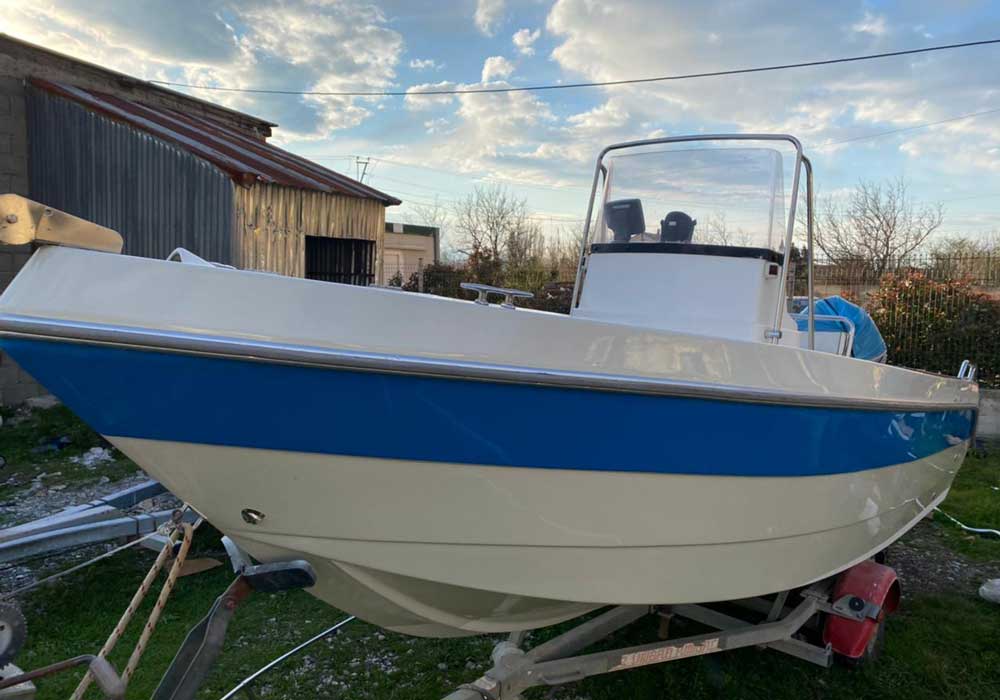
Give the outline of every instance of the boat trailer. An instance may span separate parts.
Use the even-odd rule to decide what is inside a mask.
[[[886,615],[894,611],[899,603],[899,586],[893,569],[868,559],[834,577],[798,589],[767,596],[715,604],[631,605],[616,606],[528,650],[522,648],[527,632],[515,632],[495,646],[491,655],[494,666],[479,678],[456,689],[443,700],[520,700],[524,691],[535,687],[560,685],[595,676],[748,647],[771,649],[828,668],[838,656],[853,666],[876,657]],[[252,591],[271,592],[311,587],[316,577],[309,563],[300,560],[255,565],[227,536],[222,539],[237,577],[214,604],[205,618],[191,629],[150,700],[193,700],[222,650],[229,623]],[[25,693],[26,682],[84,664],[89,665],[94,680],[107,698],[123,698],[127,679],[119,677],[103,656],[85,655],[24,674],[12,666],[0,670],[0,700],[32,700],[34,688]],[[648,616],[659,618],[658,640],[650,643],[577,655],[582,651]],[[237,685],[225,698],[242,693],[253,700],[252,682],[310,644],[352,620],[352,616],[284,654]],[[682,618],[703,625],[712,631],[670,639],[672,622]]]
[[[136,514],[128,511],[142,502],[168,492],[158,481],[147,480],[103,497],[78,505],[68,507],[58,512],[27,523],[0,530],[0,564],[9,564],[33,557],[49,555],[61,550],[123,538],[144,538],[143,546],[158,550],[166,540],[155,532],[171,521],[174,508]],[[191,511],[185,511],[184,516],[185,522],[194,522],[196,515]]]
[[[492,652],[493,667],[473,683],[461,686],[443,700],[520,700],[522,692],[534,687],[559,685],[595,676],[748,647],[769,648],[827,668],[840,656],[851,666],[876,656],[883,618],[898,605],[898,586],[893,570],[874,562],[865,562],[833,579],[826,579],[798,591],[713,605],[617,606],[527,651],[521,648],[524,632],[512,633],[508,640],[497,643]],[[659,640],[652,643],[580,655],[573,655],[649,615],[660,617]],[[706,633],[673,639],[668,638],[672,620],[684,618],[715,630]],[[844,592],[863,581],[874,583],[877,601]],[[741,612],[721,611],[724,606]],[[790,602],[794,594],[799,601]]]
[[[625,605],[612,608],[531,649],[521,649],[527,632],[515,632],[495,646],[491,655],[494,666],[476,681],[459,687],[442,700],[521,700],[523,692],[533,687],[562,685],[594,676],[747,647],[768,648],[829,669],[837,658],[854,667],[877,657],[885,617],[898,607],[900,588],[893,569],[869,559],[835,576],[794,591],[712,605],[690,604],[667,606]],[[192,632],[170,667],[198,668],[184,689],[172,684],[169,670],[152,700],[187,700],[193,697],[208,668],[190,659],[186,652],[201,627],[211,623],[212,614]],[[651,615],[659,618],[658,642],[580,655],[575,654]],[[301,650],[353,620],[351,616],[279,657],[223,695],[223,700],[236,697],[241,691],[253,700],[252,682]],[[681,617],[714,630],[706,633],[670,639],[671,622]],[[268,586],[254,585],[260,591],[276,585],[282,589],[312,585],[307,573],[268,580]],[[237,570],[249,571],[249,560],[227,537],[223,540]],[[300,569],[304,562],[263,565],[277,572]],[[214,656],[222,646],[222,637],[212,639],[208,654]],[[227,594],[240,584],[239,577]]]

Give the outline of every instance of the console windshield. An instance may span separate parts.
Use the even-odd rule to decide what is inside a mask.
[[[604,186],[598,197],[597,215],[590,242],[597,244],[669,243],[764,248],[781,252],[786,225],[781,152],[771,148],[700,148],[666,148],[649,151],[611,153],[604,158]]]

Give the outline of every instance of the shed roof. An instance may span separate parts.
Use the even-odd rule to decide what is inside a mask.
[[[216,121],[162,107],[154,107],[95,91],[35,78],[31,80],[33,86],[74,101],[94,111],[170,142],[211,163],[230,175],[238,183],[247,187],[256,181],[382,201],[386,205],[397,205],[402,202],[398,199],[259,139],[255,139]]]
[[[180,109],[186,112],[204,114],[256,137],[270,136],[275,123],[198,97],[149,82],[4,34],[0,32],[0,74],[22,79],[37,77],[56,82],[65,82],[148,104]]]

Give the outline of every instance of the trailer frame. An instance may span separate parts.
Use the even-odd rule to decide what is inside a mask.
[[[866,601],[854,595],[831,599],[837,577],[832,577],[803,588],[768,596],[714,604],[683,604],[668,606],[616,606],[529,650],[522,649],[525,632],[515,632],[495,646],[491,655],[493,666],[475,681],[460,686],[443,700],[520,700],[524,691],[534,687],[559,685],[595,676],[748,647],[768,648],[823,667],[831,667],[837,654],[832,644],[807,640],[807,631],[820,638],[825,615],[845,618],[860,625],[867,620],[882,621],[886,612],[879,601]],[[649,615],[657,615],[661,621],[658,642],[577,655],[580,651],[637,622]],[[675,618],[685,618],[713,629],[706,633],[669,639],[670,622]],[[723,611],[722,607],[731,608],[739,612]]]

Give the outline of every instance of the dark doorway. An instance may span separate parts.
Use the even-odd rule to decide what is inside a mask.
[[[312,236],[306,236],[305,263],[305,277],[310,279],[366,286],[374,282],[375,243],[373,241]]]

